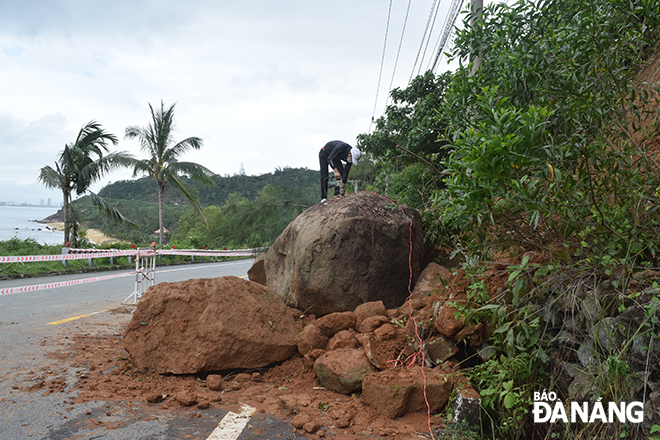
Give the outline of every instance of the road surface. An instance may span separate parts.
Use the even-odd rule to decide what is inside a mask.
[[[248,417],[215,408],[204,410],[181,408],[170,410],[158,410],[157,406],[141,402],[116,402],[100,401],[74,404],[77,391],[73,389],[77,374],[63,362],[58,365],[59,371],[45,371],[44,374],[56,374],[70,378],[64,392],[45,395],[41,392],[26,391],[26,372],[38,373],[52,367],[53,359],[47,355],[61,345],[66,345],[69,336],[76,332],[92,334],[118,334],[121,330],[108,311],[117,308],[134,290],[135,276],[129,276],[85,284],[0,296],[0,421],[0,440],[46,439],[53,440],[75,439],[158,440],[174,439],[227,440],[264,439],[301,439],[306,438],[293,432],[288,424],[267,414],[255,414]],[[230,275],[245,277],[253,260],[201,263],[190,265],[158,267],[156,273],[156,282],[181,281],[194,278],[208,278]],[[108,275],[114,272],[98,272],[82,274],[4,281],[0,281],[0,289],[50,283]],[[238,429],[229,429],[236,420],[245,421]]]

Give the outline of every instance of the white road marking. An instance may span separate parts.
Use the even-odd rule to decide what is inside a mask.
[[[249,421],[252,415],[256,412],[257,409],[241,403],[241,412],[237,414],[232,412],[228,412],[208,438],[206,440],[236,440],[243,430]]]

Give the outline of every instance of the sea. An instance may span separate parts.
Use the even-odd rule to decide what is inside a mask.
[[[5,241],[14,238],[21,240],[31,238],[42,244],[55,245],[62,244],[64,235],[62,231],[51,231],[46,229],[46,224],[36,222],[58,212],[59,208],[55,207],[23,206],[14,206],[0,205],[0,241]]]

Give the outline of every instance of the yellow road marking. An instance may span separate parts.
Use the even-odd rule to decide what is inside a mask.
[[[48,325],[56,325],[71,321],[91,316],[92,315],[78,315],[80,316],[76,316],[60,320],[48,323]]]

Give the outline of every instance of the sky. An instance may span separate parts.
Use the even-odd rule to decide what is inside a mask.
[[[242,169],[249,175],[259,175],[287,167],[318,169],[318,151],[326,142],[338,139],[355,146],[357,135],[370,131],[372,114],[378,119],[385,109],[388,89],[406,86],[417,70],[425,71],[435,54],[433,50],[452,1],[442,0],[429,45],[423,58],[423,36],[434,0],[393,0],[385,56],[383,51],[389,4],[386,0],[334,0],[330,3],[305,0],[179,0],[25,0],[0,3],[0,154],[0,201],[35,204],[50,197],[55,204],[61,202],[62,193],[47,189],[36,180],[42,166],[53,165],[65,144],[73,142],[80,128],[93,119],[120,139],[117,149],[144,159],[137,140],[124,140],[124,129],[130,125],[146,126],[150,121],[149,105],[175,104],[175,142],[194,135],[203,139],[203,148],[184,155],[180,160],[200,163],[219,175],[235,175]],[[97,191],[109,182],[133,178],[129,170],[111,172],[91,189]],[[405,32],[403,28],[408,3],[410,7]],[[398,62],[396,54],[403,34]]]

